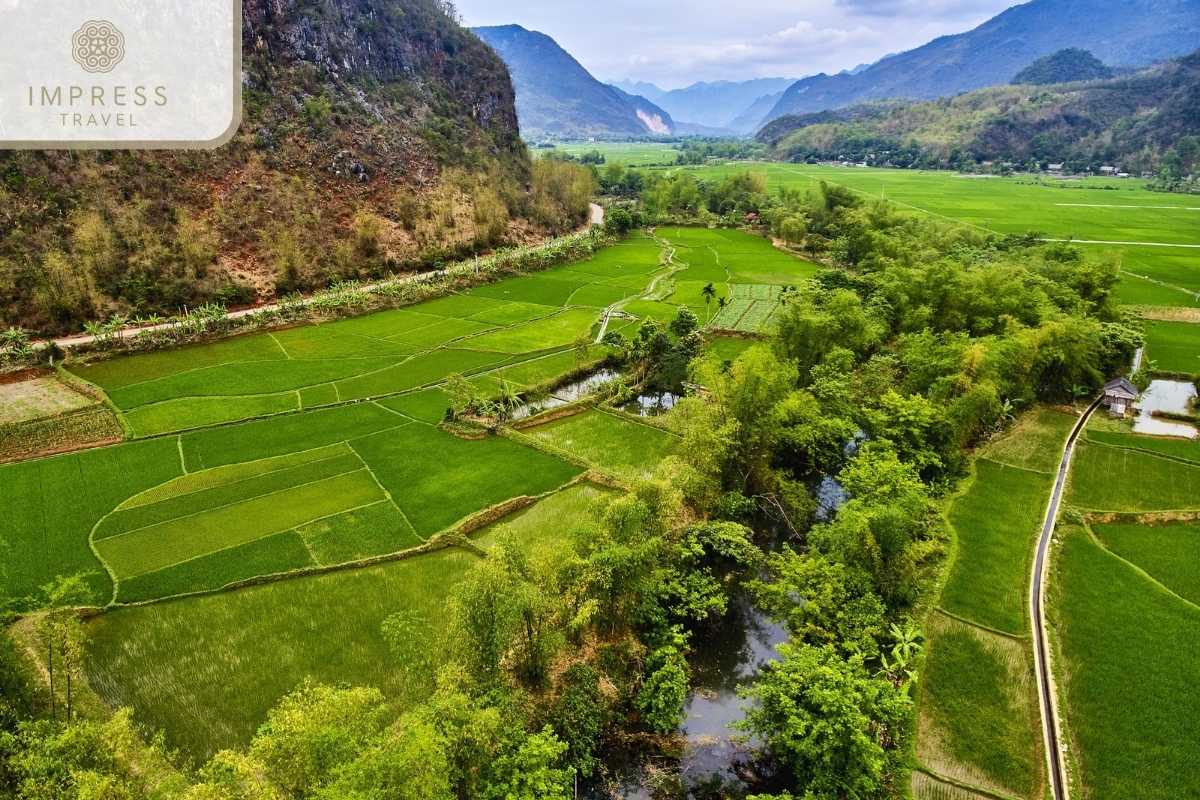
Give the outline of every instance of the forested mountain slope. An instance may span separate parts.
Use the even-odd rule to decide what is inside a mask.
[[[547,197],[526,192],[533,168],[519,136],[512,86],[504,62],[432,0],[244,0],[244,117],[231,143],[207,152],[0,152],[0,323],[50,332],[78,328],[84,321],[119,313],[134,315],[166,314],[213,300],[236,304],[344,279],[380,275],[388,271],[473,251],[544,228],[564,228],[568,214]]]
[[[1038,59],[1067,48],[1085,48],[1109,66],[1137,67],[1184,55],[1200,47],[1200,4],[1192,0],[1034,0],[1011,8],[967,33],[942,37],[919,48],[883,60],[858,74],[822,75],[804,79],[791,86],[767,119],[837,108],[856,103],[887,98],[932,99],[1010,82],[1017,73]]]
[[[776,157],[787,161],[844,158],[896,166],[959,167],[971,162],[1008,161],[1024,166],[1028,161],[1063,163],[1074,169],[1115,165],[1132,172],[1158,169],[1161,156],[1177,146],[1184,137],[1200,135],[1200,52],[1129,76],[1110,80],[1048,86],[1006,86],[970,92],[951,99],[901,104],[866,104],[837,111],[779,118],[759,132],[759,140],[771,146]]]

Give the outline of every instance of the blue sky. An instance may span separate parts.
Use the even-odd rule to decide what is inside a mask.
[[[590,3],[559,0],[455,0],[466,23],[473,26],[516,23],[552,36],[600,80],[646,80],[668,90],[703,80],[742,80],[760,77],[799,77],[820,72],[835,72],[878,59],[887,54],[911,49],[942,35],[967,31],[1015,3],[1011,0],[761,0],[734,2],[727,0],[604,0]]]

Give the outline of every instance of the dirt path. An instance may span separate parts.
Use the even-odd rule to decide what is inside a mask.
[[[1068,800],[1068,783],[1063,759],[1064,745],[1060,729],[1056,687],[1050,657],[1049,634],[1045,617],[1045,599],[1050,547],[1060,508],[1062,496],[1077,441],[1092,415],[1100,406],[1101,400],[1097,399],[1084,413],[1074,427],[1065,447],[1038,544],[1031,577],[1029,597],[1031,620],[1033,625],[1035,666],[1044,739],[1053,800]]]
[[[604,223],[605,215],[605,211],[603,207],[595,203],[589,203],[592,215],[591,220],[593,225],[601,225]]]

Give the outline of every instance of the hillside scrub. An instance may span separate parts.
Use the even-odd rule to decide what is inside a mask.
[[[0,322],[46,333],[70,332],[110,315],[170,315],[208,303],[246,305],[275,296],[408,270],[433,267],[578,226],[583,219],[574,167],[535,170],[519,138],[511,82],[501,60],[434,0],[352,3],[342,0],[273,3],[257,0],[244,4],[244,116],[237,136],[218,150],[197,152],[67,151],[0,151]]]

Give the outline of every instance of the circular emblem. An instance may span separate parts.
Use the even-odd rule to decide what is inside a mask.
[[[107,73],[120,63],[125,56],[124,35],[110,22],[93,20],[85,23],[74,35],[72,41],[72,52],[74,60],[88,73]]]

